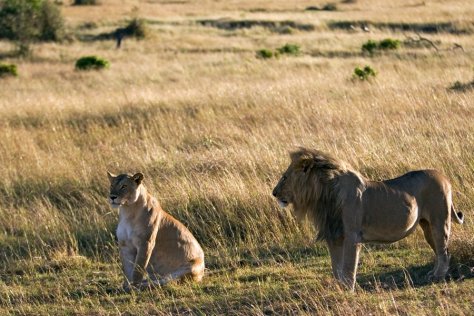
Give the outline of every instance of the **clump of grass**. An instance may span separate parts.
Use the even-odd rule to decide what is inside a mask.
[[[390,38],[386,38],[378,42],[373,40],[369,40],[365,43],[363,44],[361,48],[363,52],[366,52],[372,55],[373,54],[378,50],[395,50],[399,48],[401,44],[400,40]]]
[[[462,264],[468,266],[472,268],[474,267],[474,258],[472,254],[474,253],[474,236],[469,238],[463,238],[461,239],[457,238],[452,240],[449,246],[449,250],[453,258],[453,264]],[[471,271],[474,273],[474,270]]]
[[[400,46],[400,41],[396,39],[388,38],[381,40],[378,45],[378,48],[384,50],[394,50],[399,48]]]
[[[5,77],[14,77],[18,76],[17,67],[15,64],[0,64],[0,78]]]
[[[358,79],[364,81],[368,80],[371,78],[377,77],[376,76],[376,71],[371,67],[367,65],[363,68],[357,67],[354,69],[353,78]]]
[[[465,83],[458,81],[454,82],[454,84],[447,89],[460,92],[462,92],[468,91],[474,89],[474,79],[473,81]]]
[[[279,48],[277,48],[275,52],[269,49],[261,49],[256,52],[256,57],[258,58],[265,59],[269,59],[274,57],[278,57],[281,55],[297,56],[301,54],[301,49],[299,45],[295,44],[290,44],[288,43],[283,46]]]
[[[363,44],[361,48],[363,52],[369,52],[367,53],[372,54],[376,51],[377,47],[378,46],[376,41],[372,40],[368,40],[367,42]]]
[[[295,56],[300,55],[301,51],[301,49],[299,45],[295,44],[290,44],[288,43],[283,46],[277,49],[277,52],[280,54],[291,55]]]
[[[268,49],[261,49],[256,52],[256,57],[262,59],[269,59],[274,57],[275,56],[274,52]]]
[[[95,56],[84,56],[86,57],[82,57],[76,61],[75,68],[78,70],[98,70],[107,68],[111,65],[110,64],[106,59]]]

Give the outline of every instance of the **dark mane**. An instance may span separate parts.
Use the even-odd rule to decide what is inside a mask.
[[[312,150],[301,148],[291,154],[292,164],[295,168],[302,168],[304,172],[302,176],[295,183],[294,189],[295,199],[294,207],[298,217],[303,217],[307,216],[312,220],[317,231],[317,240],[333,240],[339,238],[343,234],[342,211],[343,198],[339,181],[339,177],[349,171],[345,163],[329,155],[318,150]]]

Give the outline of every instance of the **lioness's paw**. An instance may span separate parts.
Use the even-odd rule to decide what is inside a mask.
[[[125,281],[122,285],[122,290],[127,293],[130,293],[132,288],[129,282]]]
[[[145,280],[146,281],[142,281],[138,286],[138,289],[141,290],[148,290],[152,289],[154,284],[149,282]]]

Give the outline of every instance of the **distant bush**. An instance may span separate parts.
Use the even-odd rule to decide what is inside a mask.
[[[367,52],[372,55],[373,54],[378,50],[394,50],[399,48],[401,43],[400,41],[396,39],[387,38],[377,42],[373,40],[369,40],[365,43],[363,44],[361,48],[363,52]]]
[[[133,18],[123,30],[123,31],[125,35],[134,37],[138,39],[142,39],[146,37],[147,32],[147,28],[145,20],[138,18]]]
[[[12,76],[14,77],[18,76],[17,70],[17,66],[14,64],[0,64],[0,78],[5,77]]]
[[[353,77],[360,80],[369,80],[371,76],[372,77],[376,77],[376,73],[374,69],[367,65],[363,68],[357,67],[354,69]]]
[[[43,41],[59,41],[64,38],[65,30],[64,20],[61,14],[60,10],[57,5],[49,1],[43,1],[41,8],[40,14],[38,18],[38,27],[40,31],[39,39]]]
[[[108,68],[110,64],[108,61],[102,58],[95,56],[86,56],[81,58],[76,61],[75,68],[78,70],[98,70]]]
[[[264,59],[268,59],[274,57],[274,53],[271,50],[267,49],[260,49],[262,50],[258,50],[256,53],[257,58]]]
[[[400,46],[400,41],[396,39],[387,38],[379,42],[378,48],[382,49],[383,50],[391,50],[398,49]]]
[[[298,55],[301,53],[300,46],[296,44],[285,44],[285,45],[277,49],[277,50],[279,54],[294,55]]]
[[[97,0],[74,0],[73,5],[95,5],[99,4],[99,1]]]
[[[377,48],[378,45],[377,42],[376,42],[372,40],[368,40],[367,42],[363,44],[361,48],[363,52],[367,52],[371,54],[373,54]]]
[[[0,37],[9,40],[14,41],[20,53],[25,54],[29,53],[29,48],[31,43],[37,41],[58,41],[62,39],[65,32],[64,21],[58,6],[48,0],[0,0]]]
[[[474,81],[469,82],[465,83],[459,81],[455,81],[453,85],[449,87],[449,90],[457,91],[459,92],[463,92],[471,90],[474,90]]]

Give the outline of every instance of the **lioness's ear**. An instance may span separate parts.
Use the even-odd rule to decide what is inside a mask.
[[[111,183],[112,181],[116,176],[108,171],[107,172],[108,178]]]
[[[133,175],[132,180],[138,184],[136,185],[140,185],[144,177],[145,176],[141,173],[135,173],[137,174]]]

